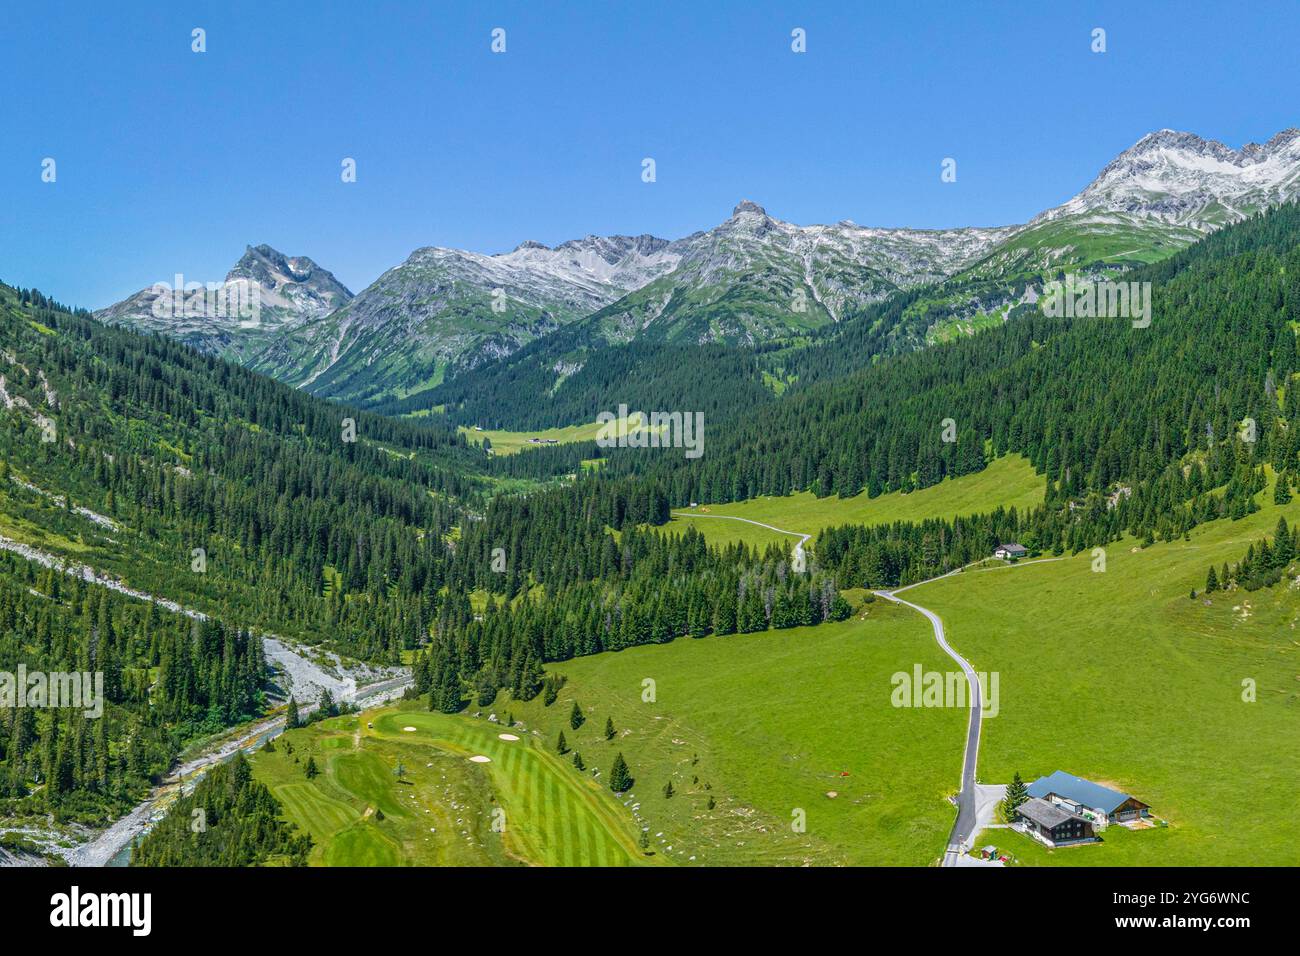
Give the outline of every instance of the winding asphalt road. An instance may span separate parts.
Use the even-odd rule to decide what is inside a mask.
[[[926,608],[897,597],[900,592],[962,573],[970,564],[938,576],[888,591],[875,591],[878,596],[914,609],[925,616],[931,623],[936,641],[948,656],[958,663],[965,675],[969,689],[970,711],[960,790],[957,798],[958,814],[949,837],[942,865],[948,867],[955,866],[962,853],[969,849],[978,826],[981,794],[975,780],[983,709],[980,683],[972,666],[947,643],[942,622],[938,615]],[[1014,565],[1001,565],[998,569],[1064,560],[1062,558],[1047,558],[1018,562]],[[996,569],[983,567],[982,572]]]
[[[979,796],[976,781],[976,774],[983,706],[981,685],[971,664],[948,644],[941,618],[931,610],[898,597],[900,592],[962,573],[966,568],[958,568],[945,574],[888,591],[875,591],[878,596],[910,608],[922,614],[930,621],[936,641],[942,650],[961,667],[968,683],[970,705],[967,735],[961,778],[961,785],[957,800],[958,813],[949,836],[942,863],[946,867],[955,867],[961,854],[968,849],[977,825]],[[745,522],[779,533],[800,538],[794,549],[797,556],[812,535],[791,531],[753,520],[733,516],[700,514],[693,512],[671,512],[676,516],[694,518],[712,518]],[[1039,559],[1048,561],[1061,559]],[[1031,561],[1024,564],[1040,563]]]
[[[938,615],[928,609],[897,597],[896,591],[876,591],[877,595],[893,602],[907,606],[921,613],[931,622],[937,644],[963,669],[970,691],[970,707],[966,745],[961,778],[961,785],[957,800],[958,812],[950,834],[942,863],[943,866],[955,866],[957,859],[973,839],[977,818],[976,770],[982,718],[981,686],[971,665],[947,643],[942,622]]]
[[[942,863],[946,867],[957,866],[957,860],[973,839],[978,817],[976,771],[981,727],[982,709],[981,686],[971,665],[947,643],[942,622],[938,615],[928,609],[898,597],[898,593],[920,585],[933,582],[962,572],[965,568],[958,568],[943,575],[892,590],[875,592],[878,596],[913,609],[925,616],[931,623],[936,641],[942,650],[961,667],[969,687],[970,710],[960,789],[957,799],[958,813],[949,836]],[[740,521],[792,536],[801,536],[795,552],[802,552],[804,545],[811,535],[793,532],[749,519],[723,515],[707,515],[694,512],[672,512],[676,517],[711,518]]]

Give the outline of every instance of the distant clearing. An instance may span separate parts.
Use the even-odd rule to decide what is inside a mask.
[[[1046,479],[1036,474],[1027,460],[1015,454],[992,461],[982,472],[953,479],[907,494],[895,492],[868,499],[865,493],[846,499],[833,496],[821,498],[805,491],[782,497],[763,497],[747,501],[675,510],[700,515],[741,517],[797,533],[816,533],[826,527],[849,524],[870,525],[989,512],[1000,506],[1029,509],[1043,502]],[[750,524],[706,518],[674,517],[667,528],[678,532],[691,523],[713,544],[741,541],[761,548],[772,542],[793,543],[790,537]]]
[[[515,454],[522,450],[537,447],[545,447],[549,444],[564,444],[591,441],[595,441],[602,425],[594,422],[587,424],[533,431],[480,430],[462,425],[459,429],[471,443],[482,444],[485,437],[489,440],[494,454],[501,455]],[[629,433],[640,431],[651,432],[650,426],[644,423],[642,413],[635,412],[622,420]],[[529,439],[539,439],[535,444]]]

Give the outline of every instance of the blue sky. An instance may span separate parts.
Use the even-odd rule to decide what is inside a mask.
[[[1017,223],[1077,192],[1116,154],[1155,128],[1187,129],[1238,147],[1300,123],[1295,104],[1300,5],[1177,3],[685,3],[255,2],[10,4],[0,34],[4,136],[0,151],[0,280],[39,288],[70,304],[100,307],[180,271],[196,281],[220,280],[248,244],[266,242],[289,254],[309,255],[357,292],[420,245],[442,245],[499,253],[529,238],[552,244],[589,233],[652,233],[671,238],[718,224],[740,198],[753,198],[778,217],[802,223],[850,219],[866,225],[934,227]],[[1107,53],[1090,52],[1092,28],[1107,29]],[[339,180],[343,157],[357,160],[357,183]],[[192,28],[207,30],[207,53],[191,53]],[[944,157],[957,159],[957,183],[939,180]],[[790,32],[807,30],[807,53],[792,54]],[[489,50],[494,27],[506,29],[506,54]],[[57,160],[57,182],[40,182],[44,157]],[[656,159],[657,182],[641,182],[642,158]]]

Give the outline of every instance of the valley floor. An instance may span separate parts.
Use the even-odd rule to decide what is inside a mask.
[[[415,780],[416,801],[432,797],[420,788],[463,786],[458,852],[486,862],[494,851],[484,829],[494,807],[505,807],[520,836],[498,848],[505,857],[549,864],[642,862],[626,842],[648,827],[655,862],[712,865],[796,864],[925,865],[937,862],[952,821],[966,722],[965,709],[894,707],[892,675],[954,668],[936,646],[924,617],[877,600],[840,624],[647,646],[568,661],[548,668],[568,679],[556,703],[506,701],[451,717],[427,713],[417,702],[364,717],[376,725],[363,736],[388,775],[399,758],[429,780]],[[1130,539],[1107,547],[1103,573],[1090,553],[1025,564],[974,568],[909,590],[907,597],[941,615],[951,643],[976,669],[999,675],[998,713],[985,718],[978,777],[984,783],[1007,783],[1017,771],[1028,781],[1060,768],[1136,795],[1167,825],[1136,833],[1112,827],[1101,845],[1050,851],[1009,830],[984,831],[974,844],[994,843],[1026,865],[1296,865],[1300,849],[1278,836],[1277,820],[1300,791],[1300,761],[1283,743],[1300,737],[1300,595],[1291,587],[1201,594],[1208,566],[1238,561],[1248,545],[1271,533],[1279,515],[1300,521],[1300,503],[1196,528],[1189,539],[1142,548]],[[321,862],[353,859],[356,836],[336,836],[364,824],[377,796],[354,789],[329,826],[319,823],[324,811],[291,795],[312,787],[295,781],[281,754],[267,779],[290,787],[291,816],[323,839]],[[624,754],[635,780],[632,791],[617,800],[602,786],[616,753]],[[398,842],[400,863],[453,858],[428,837],[427,844]],[[620,850],[574,851],[569,832],[585,829]],[[588,768],[581,772],[554,750],[560,731]],[[587,718],[576,731],[568,720],[574,700]],[[537,811],[565,794],[563,815]],[[523,725],[515,730],[487,720],[490,712]],[[470,764],[471,751],[490,757],[492,763]],[[605,720],[613,721],[615,739],[605,740]],[[337,731],[344,757],[351,736]]]

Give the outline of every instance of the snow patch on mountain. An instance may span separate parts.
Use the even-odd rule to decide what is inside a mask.
[[[1083,191],[1062,205],[1039,214],[1030,225],[1071,216],[1092,217],[1101,222],[1112,222],[1116,215],[1136,216],[1207,232],[1271,205],[1291,200],[1300,194],[1300,129],[1291,128],[1278,133],[1265,144],[1248,143],[1238,150],[1188,132],[1165,129],[1149,134],[1111,161]]]

